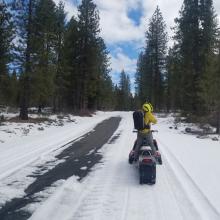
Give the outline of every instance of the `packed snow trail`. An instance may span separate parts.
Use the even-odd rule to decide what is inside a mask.
[[[191,180],[185,174],[183,170],[179,169],[178,176],[173,167],[178,167],[178,162],[170,156],[166,148],[161,140],[159,147],[162,152],[163,162],[163,166],[157,166],[157,181],[155,185],[139,185],[139,177],[137,168],[128,164],[128,154],[137,135],[132,133],[133,125],[131,113],[123,113],[123,119],[118,129],[115,134],[116,138],[114,143],[106,144],[102,149],[104,156],[102,165],[96,165],[96,168],[83,181],[79,182],[73,177],[69,178],[57,192],[52,196],[32,215],[31,220],[46,220],[50,219],[57,220],[144,220],[148,219],[153,220],[163,219],[172,220],[208,220],[210,219],[215,220],[220,219],[219,213],[212,207],[195,185],[191,184]],[[183,185],[191,187],[189,191]],[[201,203],[202,205],[193,203],[195,202]],[[190,196],[189,192],[194,192]],[[206,210],[201,210],[201,208],[206,208]]]
[[[99,112],[91,117],[74,117],[75,122],[69,123],[62,127],[58,126],[49,126],[51,127],[42,132],[38,130],[38,131],[30,135],[25,136],[21,136],[17,135],[10,139],[10,138],[4,143],[0,143],[0,180],[9,176],[21,169],[38,160],[61,147],[62,147],[77,138],[84,135],[93,129],[96,125],[104,120],[114,116],[118,116],[118,112],[111,112],[107,113]],[[15,125],[11,125],[13,126],[17,129]]]

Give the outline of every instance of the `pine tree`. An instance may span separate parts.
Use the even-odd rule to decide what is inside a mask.
[[[114,87],[111,78],[108,74],[105,75],[101,77],[104,77],[100,80],[99,84],[98,99],[98,110],[113,110],[115,106],[115,98]]]
[[[116,109],[119,110],[127,111],[131,109],[131,99],[132,95],[131,94],[130,82],[130,78],[127,74],[126,75],[124,70],[123,69],[120,75],[119,87],[117,89],[116,87],[117,93],[117,105]]]
[[[3,1],[1,2],[0,3],[0,103],[3,104],[10,104],[6,101],[9,99],[7,90],[9,83],[10,78],[9,75],[9,71],[8,66],[9,64],[12,60],[12,46],[13,48],[12,40],[14,36],[13,31],[13,27],[12,16],[10,12],[9,11],[8,5]]]
[[[163,100],[163,72],[165,68],[165,63],[167,44],[167,34],[165,30],[166,26],[161,13],[159,7],[157,7],[150,21],[149,28],[149,29],[146,34],[147,48],[149,55],[150,62],[152,74],[152,85],[153,83],[152,90],[152,102],[155,107],[155,109],[159,109],[163,106],[161,104]]]
[[[188,113],[198,114],[199,113],[201,114],[204,107],[202,105],[202,101],[199,96],[200,90],[199,83],[203,75],[210,55],[213,51],[213,45],[215,37],[215,31],[216,27],[214,11],[212,7],[212,0],[203,1],[205,0],[185,0],[183,4],[182,9],[180,12],[180,17],[176,21],[177,26],[175,39],[178,45],[181,59],[181,71],[182,79],[181,86],[183,89],[183,95],[182,102],[183,110]]]
[[[19,76],[20,92],[19,96],[20,98],[20,117],[23,121],[28,119],[28,109],[30,102],[30,82],[31,76],[33,69],[33,61],[34,53],[33,49],[34,45],[33,40],[34,31],[33,26],[34,28],[33,20],[35,9],[36,0],[23,1],[21,0],[16,2],[14,10],[16,27],[17,47],[16,54],[17,54],[16,58],[16,62],[19,67],[19,72],[20,78]]]
[[[201,58],[200,62],[202,66],[202,70],[204,68],[205,70],[205,65],[207,65],[207,60],[209,60],[209,55],[212,55],[215,47],[217,35],[218,33],[217,29],[218,29],[217,25],[217,20],[215,12],[213,6],[213,0],[200,0],[200,8],[199,6],[200,12],[200,29],[201,35],[200,33],[201,39],[201,43],[200,41],[201,47]]]
[[[64,106],[63,98],[64,96],[65,89],[64,64],[64,40],[65,32],[66,14],[64,10],[64,6],[63,2],[59,2],[59,4],[57,8],[56,9],[56,30],[55,28],[56,38],[55,46],[57,57],[56,61],[56,65],[55,84],[55,89],[53,103],[53,108],[54,112],[63,110]]]
[[[51,105],[53,96],[54,88],[54,77],[56,69],[56,56],[57,58],[56,49],[56,34],[57,20],[56,7],[55,3],[51,0],[40,0],[36,5],[36,12],[33,20],[34,24],[34,37],[33,35],[34,43],[34,70],[32,76],[33,81],[32,90],[32,94],[33,94],[32,98],[33,104],[39,106],[39,112],[41,112],[41,108],[46,105]]]
[[[214,118],[214,124],[216,127],[216,133],[220,133],[220,93],[219,89],[220,81],[220,41],[218,44],[218,54],[213,54],[213,56],[209,58],[208,66],[207,64],[205,73],[200,81],[201,92],[199,93],[200,97],[206,105],[206,109],[210,115]]]
[[[69,21],[67,25],[66,30],[64,37],[64,77],[63,75],[64,83],[64,98],[67,108],[72,109],[70,110],[76,111],[79,109],[80,103],[80,91],[81,93],[80,87],[81,89],[80,81],[82,80],[81,77],[79,70],[80,65],[79,64],[79,53],[80,55],[79,48],[79,36],[78,23],[76,19],[77,18],[72,17],[70,21]]]
[[[95,101],[94,98],[97,89],[96,85],[97,73],[98,66],[97,65],[98,56],[97,51],[97,44],[98,34],[100,33],[99,24],[99,14],[96,6],[92,0],[83,0],[81,4],[78,9],[79,13],[79,32],[80,36],[79,47],[79,68],[78,70],[80,74],[79,82],[80,88],[79,101],[80,99],[79,105],[79,109],[85,110],[89,107],[93,107]]]
[[[110,67],[109,58],[109,54],[103,39],[100,36],[97,40],[97,50],[98,48],[97,55],[97,64],[98,68],[97,73],[96,88],[97,86],[94,103],[98,109],[108,108],[112,108],[113,104],[113,84],[111,79],[109,75],[110,70],[109,65]]]
[[[146,33],[146,47],[144,53],[140,54],[138,61],[138,65],[136,77],[137,89],[140,101],[143,102],[147,100],[152,102],[152,103],[156,109],[160,109],[163,107],[162,102],[163,104],[164,88],[164,77],[167,45],[167,40],[166,26],[161,13],[159,7],[157,7],[151,19],[150,20],[149,27]]]
[[[148,67],[148,63],[149,59],[148,60],[147,55],[142,52],[139,55],[137,63],[137,68],[135,78],[136,89],[136,93],[138,97],[140,103],[144,102],[146,99],[146,97],[150,97],[151,85],[150,86],[151,80],[146,80],[146,68]],[[150,71],[147,72],[150,73]]]
[[[176,19],[178,30],[176,34],[176,38],[180,48],[180,55],[182,58],[181,63],[182,75],[183,97],[182,104],[185,111],[191,111],[193,108],[196,112],[195,106],[196,98],[196,88],[194,92],[196,82],[195,81],[198,74],[195,66],[194,60],[198,60],[198,48],[197,50],[199,38],[198,8],[198,1],[193,1],[189,0],[185,0],[182,9],[180,13],[181,15],[179,19]]]
[[[167,111],[173,111],[178,110],[183,108],[182,103],[183,96],[184,94],[182,88],[182,81],[181,62],[181,58],[179,55],[179,50],[176,44],[171,48],[169,50],[166,63],[166,90],[165,94],[166,98],[166,107]]]

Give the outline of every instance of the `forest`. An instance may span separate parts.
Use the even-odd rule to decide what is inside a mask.
[[[0,105],[20,109],[20,117],[23,121],[28,119],[28,108],[37,107],[39,113],[45,107],[51,107],[54,113],[65,112],[84,113],[97,110],[116,110],[129,111],[140,107],[145,100],[151,102],[156,112],[179,112],[190,121],[197,121],[208,122],[217,128],[217,133],[220,133],[220,43],[219,26],[212,0],[184,0],[178,16],[175,20],[175,24],[173,28],[174,36],[168,36],[167,27],[159,7],[158,6],[150,19],[145,21],[148,25],[145,34],[145,45],[138,58],[135,79],[135,94],[131,92],[131,81],[129,75],[123,69],[119,76],[119,83],[115,84],[111,77],[111,65],[109,52],[103,38],[101,36],[99,11],[95,3],[91,0],[83,0],[78,7],[78,15],[68,20],[62,0],[57,6],[53,0],[12,0],[8,1],[0,0]],[[167,45],[171,39],[173,43],[171,47]]]

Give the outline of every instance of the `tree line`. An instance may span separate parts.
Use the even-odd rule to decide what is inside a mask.
[[[139,103],[143,103],[146,99],[152,103],[157,111],[179,111],[190,120],[199,119],[205,122],[210,122],[217,128],[217,132],[220,133],[220,92],[219,88],[220,84],[220,41],[219,28],[217,20],[217,16],[214,9],[212,0],[184,0],[179,15],[175,20],[174,34],[172,46],[168,48],[168,38],[166,25],[159,7],[158,6],[149,22],[148,28],[145,35],[146,37],[144,50],[139,55],[136,74],[136,95]]]
[[[122,71],[118,85],[114,85],[110,76],[110,67],[109,54],[104,41],[100,36],[99,17],[99,12],[92,0],[83,0],[78,7],[78,16],[67,20],[63,2],[57,5],[51,0],[13,0],[0,2],[0,105],[6,105],[20,107],[20,118],[28,119],[28,107],[37,106],[40,112],[44,106],[51,106],[54,112],[70,111],[75,112],[81,112],[89,110],[132,110],[139,107],[146,101],[150,101],[157,111],[180,111],[189,118],[200,118],[211,121],[216,127],[219,133],[220,121],[220,93],[218,88],[220,84],[220,47],[219,28],[212,0],[184,0],[178,16],[175,21],[173,45],[168,48],[168,37],[166,25],[159,7],[157,7],[149,22],[145,35],[145,45],[138,58],[135,82],[135,94],[131,94],[131,85],[129,75]]]
[[[89,110],[112,110],[116,109],[120,110],[124,108],[118,102],[119,96],[124,98],[123,88],[130,98],[131,94],[127,92],[128,86],[125,89],[122,84],[118,86],[114,85],[110,76],[110,66],[109,55],[104,40],[100,37],[99,14],[97,7],[92,0],[83,0],[78,7],[78,16],[67,20],[63,2],[56,5],[53,0],[12,0],[10,1],[0,1],[0,105],[20,106],[20,119],[28,119],[28,107],[37,105],[39,113],[44,106],[51,106],[54,112],[68,111],[77,112],[85,112]]]

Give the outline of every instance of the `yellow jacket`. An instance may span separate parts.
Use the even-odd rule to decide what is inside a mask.
[[[144,119],[145,125],[151,125],[151,123],[156,124],[157,122],[157,120],[154,115],[150,112],[146,112],[145,114],[144,112]],[[140,131],[143,133],[147,133],[151,130],[149,129],[147,129],[147,128]]]

